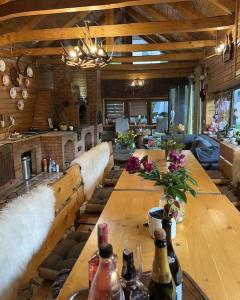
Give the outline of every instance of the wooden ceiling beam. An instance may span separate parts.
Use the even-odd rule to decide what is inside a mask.
[[[20,26],[19,24],[16,31],[20,32],[21,31],[25,31],[33,29],[44,20],[43,19],[47,18],[46,17],[45,15],[38,15],[40,16],[36,16],[30,17],[26,23],[22,23]]]
[[[105,13],[105,24],[108,25],[113,25],[114,23],[114,9],[109,9],[111,10],[106,10]],[[106,38],[106,44],[114,44],[114,38],[112,37],[108,38]]]
[[[220,16],[194,20],[178,21],[171,20],[171,21],[152,22],[144,23],[135,23],[99,26],[94,26],[90,27],[90,34],[91,38],[110,37],[145,35],[160,33],[187,32],[197,32],[229,29],[233,27],[235,20],[234,15],[229,16]],[[0,46],[31,41],[58,40],[66,40],[83,38],[85,33],[85,27],[75,28],[59,28],[35,30],[20,32],[16,32],[0,35]]]
[[[162,13],[154,7],[153,7],[149,5],[147,6],[141,7],[141,11],[142,10],[146,13],[153,17],[154,21],[169,21],[169,18]],[[192,35],[188,33],[182,33],[181,35],[184,40],[192,40]]]
[[[180,69],[189,68],[193,68],[198,64],[195,62],[184,62],[186,63],[178,62],[169,62],[171,63],[151,64],[147,64],[127,65],[128,64],[117,65],[111,64],[103,68],[102,70],[106,71],[108,70],[115,71],[119,71],[119,72],[131,70],[132,71],[139,71],[143,72],[147,70],[165,70]]]
[[[127,63],[140,62],[162,61],[190,61],[199,60],[204,58],[204,54],[203,52],[199,52],[193,53],[195,52],[191,52],[189,53],[176,53],[157,55],[140,56],[126,57],[113,57],[112,61],[115,62]]]
[[[65,28],[71,27],[75,25],[81,20],[85,18],[89,13],[90,12],[81,12],[83,11],[80,12],[76,14],[65,22],[65,23],[60,27]],[[41,43],[38,45],[41,47],[46,47],[50,46],[53,41],[45,41]]]
[[[112,51],[113,48],[114,53],[123,53],[143,51],[167,51],[184,50],[188,50],[204,48],[209,47],[216,47],[216,40],[196,40],[198,41],[176,42],[165,43],[147,44],[136,45],[134,44],[112,44],[104,45],[104,48],[108,51]],[[13,50],[11,53],[6,51],[2,52],[5,56],[3,57],[16,57],[21,55],[28,56],[40,56],[57,55],[61,55],[63,51],[61,47],[48,47],[44,48],[26,48]],[[71,50],[73,47],[67,47],[65,48]],[[1,56],[1,51],[0,54]]]
[[[127,13],[133,20],[134,21],[141,23],[149,22],[150,20],[144,16],[143,16],[135,10],[132,8],[127,8],[126,11]],[[167,36],[159,34],[155,34],[157,35],[154,37],[157,41],[157,42],[161,41],[165,42],[169,42],[171,41]]]
[[[137,78],[140,78],[144,80],[150,79],[169,78],[185,78],[192,74],[193,70],[191,69],[182,70],[177,70],[173,72],[169,71],[163,71],[155,73],[154,72],[142,73],[130,73],[128,72],[119,74],[115,74],[111,73],[109,74],[106,72],[101,72],[101,80],[122,80],[126,79],[129,80],[133,80]]]
[[[224,12],[228,14],[232,14],[235,10],[235,0],[210,0],[208,1],[210,2],[215,5],[215,6],[219,8]],[[237,1],[239,0],[236,0]]]
[[[45,1],[33,0],[29,1],[23,0],[15,0],[17,1],[5,3],[1,5],[0,16],[0,21],[8,20],[8,19],[26,16],[31,16],[45,14],[43,15],[54,14],[67,13],[71,12],[88,11],[101,10],[119,8],[127,7],[132,6],[139,6],[149,4],[166,3],[188,1],[186,0],[100,0],[80,0],[82,1],[74,0],[51,0]]]

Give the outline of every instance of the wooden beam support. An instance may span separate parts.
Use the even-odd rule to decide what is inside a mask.
[[[229,16],[220,16],[194,20],[178,21],[165,21],[157,22],[139,23],[119,24],[115,25],[93,26],[90,27],[90,34],[91,38],[128,36],[141,35],[145,35],[159,33],[186,32],[196,32],[228,29],[233,27],[235,20],[234,15]],[[30,41],[57,40],[65,40],[83,38],[85,33],[85,27],[80,27],[78,28],[59,28],[36,30],[21,32],[16,32],[0,35],[0,46]]]
[[[106,10],[105,13],[105,24],[108,25],[113,25],[114,23],[114,9],[110,9],[112,10]],[[106,38],[106,44],[114,44],[114,38],[112,37],[108,38]]]
[[[124,72],[111,72],[102,70],[101,73],[101,80],[120,80],[127,79],[132,80],[136,78],[140,78],[144,80],[158,78],[184,78],[189,76],[193,72],[193,68],[189,69],[182,69],[159,71],[137,72],[128,72],[130,71]]]
[[[191,53],[176,53],[157,55],[140,56],[126,57],[113,57],[113,62],[131,63],[136,62],[142,62],[161,61],[190,61],[199,60],[204,58],[204,53],[202,52],[198,52],[194,53],[190,52]]]
[[[25,24],[25,22],[20,25],[19,24],[16,31],[20,32],[21,31],[25,31],[30,30],[35,28],[33,27],[35,27],[47,17],[44,15],[40,15],[38,16],[30,17],[28,21]]]
[[[216,40],[197,40],[199,41],[177,42],[168,43],[148,44],[143,44],[139,45],[131,44],[127,44],[105,45],[104,48],[111,53],[113,48],[114,53],[125,53],[143,51],[165,51],[184,50],[188,50],[204,48],[209,47],[216,47]],[[0,56],[9,57],[16,57],[21,55],[28,56],[40,56],[57,55],[61,55],[63,51],[61,47],[48,47],[44,48],[29,48],[31,49],[26,48],[13,50],[11,53],[6,51],[0,52]],[[73,47],[67,47],[65,48],[71,50]]]
[[[197,62],[168,62],[170,63],[150,64],[111,64],[103,68],[102,70],[107,71],[105,70],[120,71],[130,71],[128,70],[135,71],[140,71],[142,72],[148,70],[166,70],[175,69],[194,68],[197,64]]]
[[[221,9],[224,12],[228,14],[232,14],[235,10],[235,0],[209,0],[209,1],[217,7]],[[236,0],[237,1],[239,0]]]
[[[8,20],[8,19],[26,16],[31,16],[45,14],[43,15],[52,14],[56,14],[72,12],[86,11],[103,10],[108,9],[121,8],[131,6],[139,6],[149,4],[178,2],[188,1],[186,0],[100,0],[80,0],[82,1],[74,0],[50,0],[46,1],[32,0],[15,0],[17,1],[6,3],[1,5],[0,16],[0,21]]]

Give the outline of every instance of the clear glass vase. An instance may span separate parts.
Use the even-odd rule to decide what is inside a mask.
[[[180,223],[184,220],[185,216],[185,202],[179,202],[180,206],[180,207],[176,221],[178,223]]]

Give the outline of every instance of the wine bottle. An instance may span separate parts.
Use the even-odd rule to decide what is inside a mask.
[[[155,256],[153,261],[151,279],[149,284],[149,288],[150,300],[176,300],[176,289],[174,281],[172,277],[168,260],[167,250],[166,233],[164,229],[159,228],[155,230],[154,234],[155,240]]]
[[[94,253],[90,259],[88,263],[88,270],[89,286],[90,286],[96,273],[99,263],[99,252],[97,249]],[[108,224],[106,223],[99,223],[97,227],[97,231],[98,249],[99,249],[102,244],[104,243],[108,243]],[[114,264],[117,270],[117,257],[114,253],[112,258],[114,262]]]
[[[92,283],[89,293],[88,300],[125,300],[123,289],[122,289],[119,277],[116,270],[112,257],[113,253],[112,245],[103,243],[99,249],[99,255],[100,259],[98,268]]]
[[[148,290],[143,284],[140,280],[137,279],[136,270],[134,265],[134,261],[133,252],[129,249],[124,249],[123,253],[123,257],[122,278],[122,285],[125,297],[125,300],[149,300],[149,295]]]
[[[171,233],[171,228],[172,222],[170,219],[164,218],[162,221],[162,226],[166,232],[167,242],[167,250],[170,268],[176,287],[177,300],[182,300],[182,287],[183,277],[181,267],[179,263],[178,259],[176,255],[172,244]]]

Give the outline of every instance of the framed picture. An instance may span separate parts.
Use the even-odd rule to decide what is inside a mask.
[[[51,129],[53,129],[53,123],[51,118],[48,118],[48,122],[50,130]]]

